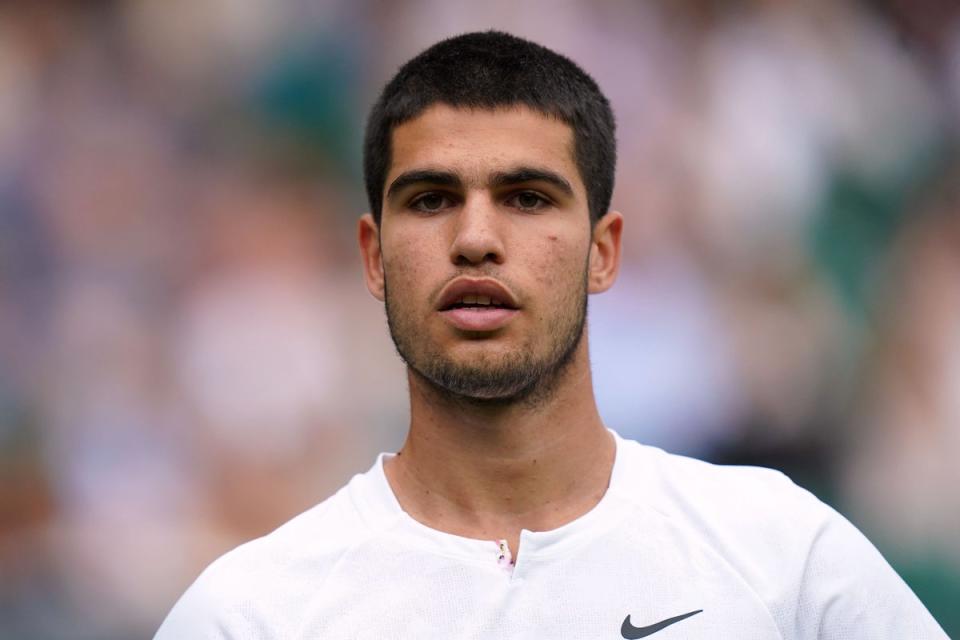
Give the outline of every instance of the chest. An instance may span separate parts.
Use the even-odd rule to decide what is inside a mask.
[[[369,548],[359,557],[342,562],[312,597],[307,598],[295,632],[297,638],[504,638],[611,639],[652,637],[658,640],[736,637],[743,640],[780,638],[771,604],[724,558],[695,540],[646,540],[630,535],[611,535],[558,555],[521,554],[512,573],[490,563],[444,556],[419,548]]]

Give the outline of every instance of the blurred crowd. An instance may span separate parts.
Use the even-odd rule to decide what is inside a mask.
[[[607,425],[642,442],[711,460],[777,467],[839,509],[872,538],[951,634],[960,634],[960,108],[960,5],[950,0],[689,0],[454,3],[438,0],[387,3],[368,0],[42,0],[0,4],[0,639],[118,639],[149,637],[185,586],[216,556],[322,500],[379,452],[400,446],[407,422],[404,371],[388,338],[382,308],[364,289],[355,248],[356,219],[365,209],[360,172],[360,140],[367,107],[400,63],[445,35],[497,27],[538,41],[579,61],[608,94],[618,118],[620,158],[614,204],[626,217],[625,262],[614,290],[591,299],[589,330],[598,400]]]

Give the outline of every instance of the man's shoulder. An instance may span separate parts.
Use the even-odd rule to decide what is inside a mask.
[[[333,567],[353,549],[381,533],[389,523],[372,521],[356,503],[362,493],[362,485],[370,480],[363,474],[355,477],[337,492],[319,504],[293,518],[268,534],[240,545],[219,557],[204,570],[178,601],[157,634],[156,638],[176,638],[185,629],[206,630],[197,637],[259,637],[268,631],[247,628],[254,619],[283,619],[270,616],[250,616],[251,607],[262,613],[295,609],[299,598],[322,589]],[[225,629],[231,629],[233,633],[221,633]]]
[[[630,441],[624,441],[625,465],[620,491],[625,498],[642,507],[654,510],[665,518],[697,530],[718,543],[754,543],[775,542],[779,548],[784,541],[793,539],[801,546],[808,544],[825,522],[838,516],[834,510],[779,471],[763,467],[720,465],[671,453]]]
[[[659,513],[671,532],[723,559],[766,606],[784,637],[946,637],[928,612],[870,542],[842,515],[778,471],[755,467],[716,465],[628,442],[624,444],[629,468],[624,475],[630,481],[622,483],[639,509],[646,505],[645,516]]]
[[[647,497],[671,497],[675,498],[712,496],[720,501],[747,496],[754,499],[767,500],[797,499],[808,502],[813,496],[798,486],[781,471],[765,467],[717,464],[703,460],[667,452],[661,449],[629,440],[623,440],[625,477],[643,483]]]
[[[361,518],[350,496],[351,485],[347,484],[333,495],[315,506],[289,520],[268,534],[242,544],[223,555],[210,565],[204,573],[234,579],[239,574],[261,574],[265,572],[282,571],[287,567],[303,566],[305,562],[315,565],[335,557],[371,533],[368,523]]]

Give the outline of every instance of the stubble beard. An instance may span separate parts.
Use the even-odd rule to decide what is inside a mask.
[[[385,307],[390,334],[399,355],[414,375],[426,383],[441,398],[455,402],[479,405],[501,405],[540,402],[550,396],[573,360],[584,334],[587,314],[587,284],[585,273],[579,287],[561,302],[560,307],[568,310],[547,324],[548,349],[542,355],[535,353],[529,344],[510,353],[503,354],[496,358],[483,358],[471,364],[454,361],[434,344],[422,338],[408,316],[398,310],[385,285]]]

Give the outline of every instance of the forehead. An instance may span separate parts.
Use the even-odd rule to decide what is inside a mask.
[[[583,193],[584,187],[574,160],[573,130],[564,122],[522,106],[491,110],[458,108],[436,103],[415,118],[396,127],[392,133],[391,162],[386,181],[387,185],[400,173],[421,169],[440,169],[458,174],[468,183],[475,179],[479,181],[492,172],[511,170],[519,166],[532,166],[551,170],[565,177],[578,193]]]

